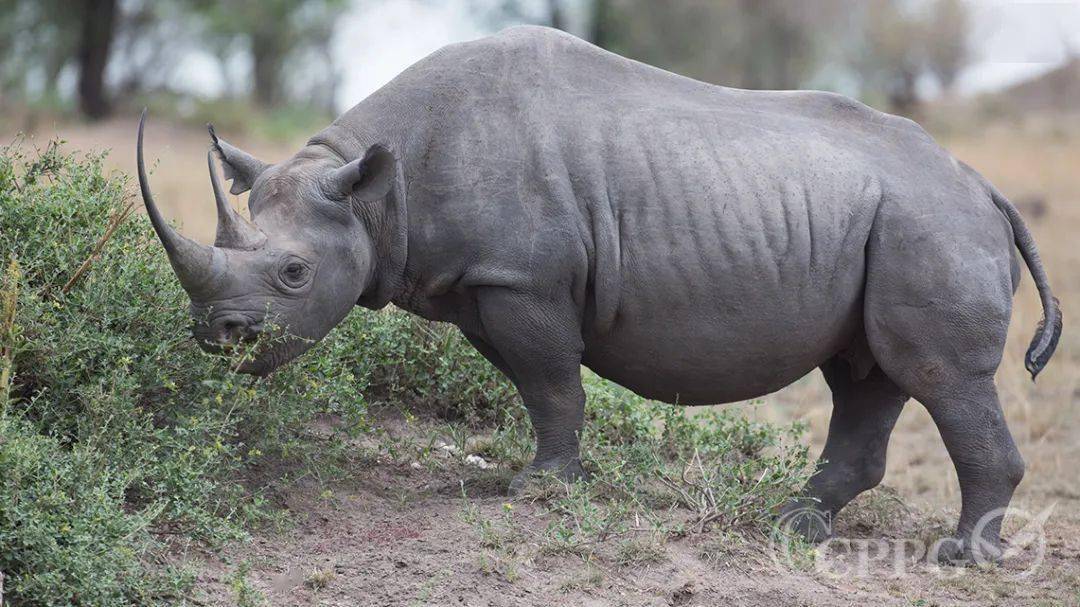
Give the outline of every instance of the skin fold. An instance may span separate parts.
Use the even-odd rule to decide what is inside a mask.
[[[537,440],[536,460],[510,484],[514,492],[538,469],[573,478],[583,475],[578,450],[584,403],[580,365],[648,397],[682,405],[733,402],[771,393],[820,367],[833,391],[835,408],[822,463],[806,491],[813,498],[788,506],[815,514],[794,524],[812,540],[828,535],[822,525],[852,498],[881,481],[889,434],[907,399],[916,398],[931,412],[957,468],[964,502],[956,537],[942,552],[945,561],[998,557],[1000,517],[974,532],[983,515],[1007,504],[1025,468],[1004,421],[994,386],[1020,273],[1017,248],[1036,280],[1046,314],[1026,359],[1033,376],[1046,364],[1061,332],[1061,316],[1029,233],[1012,205],[983,178],[943,150],[916,124],[831,93],[747,91],[708,85],[608,53],[558,30],[522,26],[477,41],[449,46],[423,59],[316,135],[292,159],[268,166],[213,135],[211,166],[221,223],[215,248],[194,244],[154,221],[179,278],[191,296],[197,336],[207,349],[226,348],[266,330],[268,309],[300,339],[281,339],[241,370],[262,375],[300,354],[344,318],[355,304],[376,310],[390,303],[428,319],[454,323],[477,349],[515,383],[531,416]],[[234,194],[250,189],[251,224],[222,207],[213,160],[221,160]],[[156,214],[145,175],[140,175],[152,221]]]

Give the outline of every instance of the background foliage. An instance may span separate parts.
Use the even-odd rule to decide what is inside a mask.
[[[259,113],[288,109],[326,119],[345,108],[336,106],[341,77],[340,54],[334,52],[335,33],[352,9],[379,4],[380,0],[234,0],[226,3],[203,0],[0,0],[0,87],[9,99],[61,109],[74,105],[85,119],[98,120],[113,114],[118,104],[145,103],[147,97],[181,97],[192,103],[206,103],[205,92],[177,89],[175,76],[185,57],[200,56],[216,67],[221,85],[218,101],[251,103]],[[516,23],[536,23],[567,30],[604,48],[707,82],[746,88],[786,89],[811,87],[845,91],[898,112],[914,113],[921,98],[920,81],[932,81],[947,91],[973,56],[968,43],[970,12],[963,0],[687,0],[676,2],[645,0],[460,0],[493,29]],[[348,58],[379,51],[352,40]],[[427,0],[432,4],[454,5],[454,0]],[[63,84],[75,80],[74,89]]]

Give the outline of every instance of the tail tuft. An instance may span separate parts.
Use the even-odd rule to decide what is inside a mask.
[[[1012,227],[1015,244],[1026,263],[1039,293],[1044,315],[1039,324],[1032,342],[1025,356],[1025,366],[1030,373],[1033,381],[1046,365],[1053,354],[1059,341],[1063,326],[1062,316],[1058,300],[1053,296],[1045,269],[1041,261],[1032,235],[1014,205],[975,171],[967,167],[970,173],[987,188],[995,205],[1007,218]]]
[[[1033,381],[1046,365],[1054,352],[1059,341],[1063,326],[1063,317],[1057,298],[1053,298],[1054,308],[1046,311],[1053,315],[1052,331],[1049,336],[1044,335],[1046,328],[1046,316],[1040,321],[1025,357],[1025,366],[1030,373]]]

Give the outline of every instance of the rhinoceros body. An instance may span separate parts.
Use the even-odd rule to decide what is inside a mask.
[[[795,523],[811,537],[821,537],[820,516],[833,515],[856,494],[880,482],[889,433],[903,405],[912,395],[929,408],[956,463],[964,499],[960,527],[944,558],[972,558],[979,518],[1008,502],[1024,466],[1004,423],[994,387],[1020,269],[1012,251],[1018,246],[1032,271],[1048,317],[1027,355],[1033,375],[1045,364],[1056,344],[1061,318],[1029,233],[1012,205],[979,175],[944,151],[917,125],[831,93],[747,91],[708,85],[614,55],[568,35],[544,28],[513,28],[493,37],[448,47],[421,61],[338,119],[292,159],[269,167],[214,138],[236,192],[251,186],[252,233],[227,242],[270,244],[214,247],[208,258],[261,268],[288,250],[310,268],[312,286],[283,305],[306,337],[319,338],[344,315],[350,301],[376,309],[390,303],[428,318],[452,323],[519,387],[538,437],[537,458],[514,487],[536,469],[580,475],[577,434],[584,419],[580,364],[645,396],[683,405],[728,402],[768,394],[820,366],[834,393],[835,411],[821,468],[807,489],[814,501],[791,504],[788,511],[814,514]],[[188,287],[198,282],[169,249],[197,309],[212,310],[200,334],[223,343],[233,339],[236,322],[258,324],[254,304],[279,303],[232,269],[216,296]],[[269,353],[257,372],[267,372],[303,348]],[[1000,517],[977,532],[996,550]],[[248,293],[253,303],[236,312],[232,303]]]
[[[985,266],[997,272],[1002,306],[1008,300],[1013,233],[984,186],[914,124],[830,93],[745,91],[708,85],[610,54],[570,36],[534,28],[520,28],[495,37],[449,47],[418,63],[313,139],[356,158],[370,141],[395,141],[403,159],[408,226],[406,280],[394,303],[432,319],[450,321],[480,335],[483,329],[465,292],[481,287],[568,291],[581,326],[584,365],[648,397],[688,404],[729,402],[759,396],[787,385],[851,345],[861,328],[871,236],[929,230],[947,234],[962,217],[994,259]],[[930,251],[902,261],[915,274],[935,271],[942,260]]]

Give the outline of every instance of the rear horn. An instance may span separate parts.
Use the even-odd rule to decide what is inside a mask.
[[[266,241],[266,236],[261,230],[238,213],[230,204],[224,192],[215,167],[215,152],[212,147],[207,154],[207,160],[211,183],[215,199],[218,218],[215,242],[215,247],[249,250],[260,248]]]

